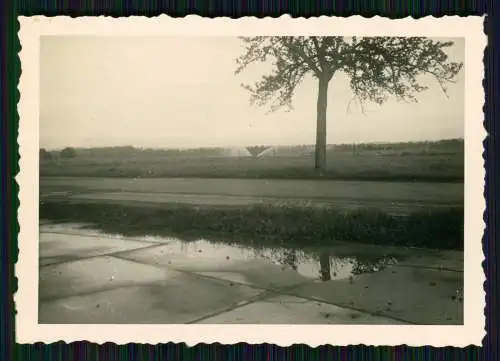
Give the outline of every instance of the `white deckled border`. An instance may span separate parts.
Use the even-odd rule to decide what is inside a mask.
[[[20,187],[19,195],[20,205],[18,218],[20,226],[19,241],[19,260],[15,267],[19,286],[15,299],[17,312],[16,321],[17,342],[24,343],[65,341],[69,342],[85,340],[98,343],[111,342],[119,344],[131,342],[144,343],[185,342],[189,345],[218,342],[225,344],[244,342],[255,344],[270,343],[286,346],[296,343],[304,343],[314,347],[323,344],[343,345],[356,344],[379,345],[422,345],[463,347],[471,344],[480,345],[485,333],[485,321],[484,316],[485,298],[483,283],[485,279],[481,264],[484,258],[480,244],[484,230],[483,213],[485,209],[484,191],[483,140],[486,135],[483,125],[484,93],[482,83],[484,75],[483,52],[487,42],[483,29],[483,17],[453,17],[391,20],[379,17],[368,19],[358,16],[346,18],[332,18],[326,17],[293,19],[289,16],[259,19],[247,17],[235,20],[224,18],[209,19],[193,16],[176,19],[163,15],[155,18],[137,17],[122,18],[100,17],[71,18],[67,17],[20,17],[21,64],[22,70],[19,86],[21,96],[18,108],[20,116],[19,145],[20,157],[20,172],[16,179]],[[461,37],[466,38],[465,74],[465,251],[464,326],[432,326],[284,325],[43,325],[37,324],[38,312],[38,250],[39,114],[39,37],[44,35],[151,36],[221,36],[286,35],[401,36]]]

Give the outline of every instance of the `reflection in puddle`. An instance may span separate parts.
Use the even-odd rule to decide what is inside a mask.
[[[347,278],[352,275],[356,275],[367,273],[376,272],[391,264],[398,262],[392,257],[380,256],[369,260],[356,258],[355,256],[349,257],[337,257],[334,253],[334,248],[328,251],[318,252],[311,251],[307,252],[298,249],[280,248],[257,248],[245,246],[221,244],[202,240],[191,242],[185,242],[178,240],[174,240],[168,244],[174,253],[178,252],[171,248],[176,248],[188,258],[193,258],[194,263],[197,257],[220,259],[221,262],[230,259],[234,261],[240,260],[245,261],[255,259],[260,259],[278,265],[288,267],[309,278],[320,279],[324,281]]]
[[[279,247],[254,247],[246,245],[240,245],[220,243],[204,240],[186,242],[175,238],[167,238],[148,235],[133,238],[138,241],[156,242],[166,244],[168,253],[185,255],[186,259],[191,259],[194,264],[203,259],[209,259],[224,262],[229,260],[238,261],[260,260],[267,263],[271,263],[292,269],[306,277],[324,281],[348,278],[353,275],[376,272],[389,265],[397,263],[395,258],[382,254],[370,254],[370,257],[348,256],[340,256],[335,254],[335,246],[324,250],[316,249],[307,250]],[[84,225],[74,224],[40,224],[40,232],[52,232],[56,231],[72,233],[76,232],[80,234]],[[93,236],[98,235],[105,237],[121,238],[117,235],[108,235],[95,230],[88,229],[85,224],[85,233]]]

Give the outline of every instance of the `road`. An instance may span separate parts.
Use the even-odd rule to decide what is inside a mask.
[[[329,203],[339,205],[371,206],[380,207],[462,207],[464,199],[464,188],[462,183],[381,182],[322,180],[275,180],[253,179],[150,178],[146,179],[101,178],[41,177],[40,182],[40,198],[62,195],[82,200],[99,200],[160,203],[164,202],[233,205],[239,205],[281,200],[305,201],[316,203]]]

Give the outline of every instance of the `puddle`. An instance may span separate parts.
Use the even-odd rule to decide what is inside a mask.
[[[185,241],[174,238],[146,235],[138,237],[127,238],[131,240],[153,242],[166,245],[162,248],[162,252],[183,256],[195,265],[208,260],[216,263],[258,260],[294,270],[303,276],[312,279],[324,281],[349,278],[350,276],[380,271],[389,265],[397,264],[398,260],[392,251],[390,256],[385,247],[344,244],[339,243],[338,247],[302,249],[281,247],[258,247],[246,245],[220,243],[202,239],[194,241]],[[59,232],[67,234],[87,235],[93,237],[99,236],[103,237],[103,243],[107,239],[117,240],[120,236],[115,234],[106,234],[90,228],[88,224],[69,223],[61,224],[43,222],[40,226],[40,232]]]
[[[284,248],[251,247],[240,245],[231,245],[204,240],[186,242],[179,240],[171,240],[168,245],[169,251],[176,254],[182,253],[186,258],[191,259],[195,263],[202,259],[219,260],[223,262],[230,260],[237,261],[261,260],[265,262],[292,269],[306,277],[325,281],[335,279],[347,278],[352,275],[379,271],[388,265],[397,263],[396,258],[380,255],[371,260],[363,260],[356,257],[336,257],[334,247],[330,250],[314,251],[315,250],[306,251],[298,249]]]

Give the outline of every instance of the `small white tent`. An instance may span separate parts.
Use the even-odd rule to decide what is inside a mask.
[[[302,145],[296,146],[274,146],[267,149],[258,155],[258,157],[279,156],[301,156],[310,155],[314,150],[314,146],[306,145]]]
[[[244,147],[232,147],[230,148],[226,148],[222,150],[222,152],[221,156],[232,157],[250,157],[252,156],[250,152]]]

